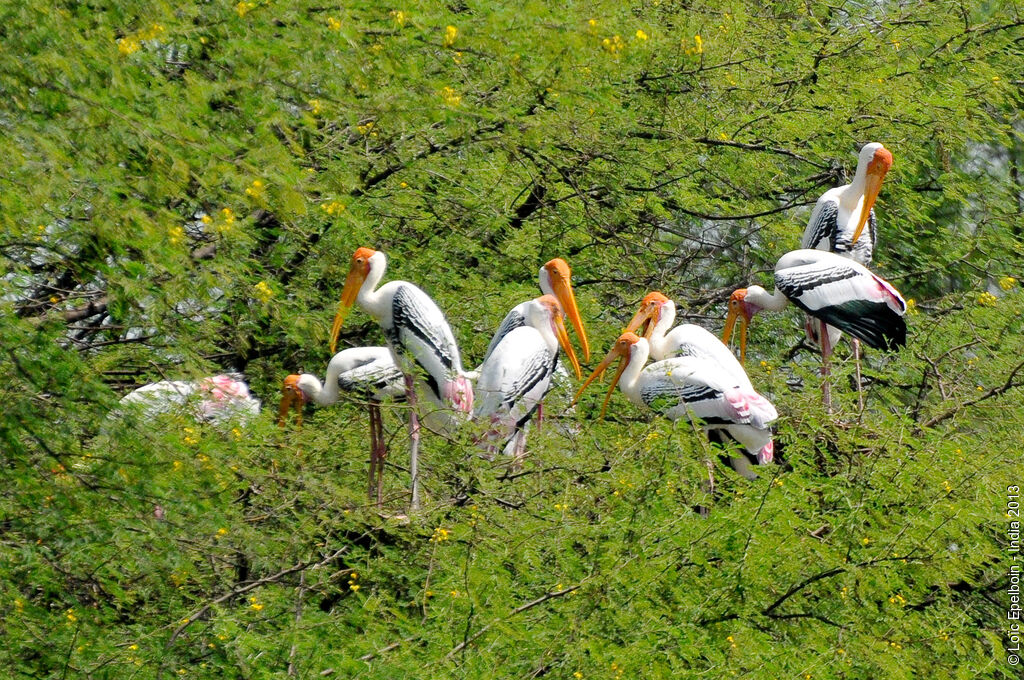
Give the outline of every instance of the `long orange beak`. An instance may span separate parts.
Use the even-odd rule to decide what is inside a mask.
[[[585,363],[590,361],[590,349],[584,326],[578,310],[570,280],[571,272],[564,260],[557,258],[548,262],[546,266],[554,295],[558,300],[566,316],[574,328],[581,344],[581,348]]]
[[[884,178],[893,162],[891,153],[883,148],[875,152],[875,156],[868,166],[864,193],[858,223],[852,238],[851,245],[857,241],[864,229],[881,188]]]
[[[603,419],[606,413],[607,407],[616,386],[623,372],[628,364],[629,358],[628,352],[633,342],[622,342],[627,334],[624,334],[598,366],[579,389],[573,399],[573,405],[577,402],[584,391],[593,381],[602,375],[615,360],[621,358],[620,364],[612,380],[603,403],[600,418]],[[634,334],[629,333],[633,340],[637,339]]]
[[[297,410],[296,423],[298,427],[301,427],[303,422],[302,415],[302,406],[305,401],[305,397],[297,385],[300,376],[292,374],[285,378],[282,387],[282,398],[279,407],[279,415],[278,424],[282,429],[286,423],[289,410],[294,406]]]
[[[562,348],[569,358],[573,366],[578,379],[582,378],[580,365],[569,339],[565,325],[561,315],[552,315],[555,334]]]
[[[353,262],[347,277],[331,330],[330,352],[335,354],[337,339],[345,319],[351,310],[366,277],[365,268]]]
[[[723,332],[722,343],[728,345],[738,318],[740,329],[740,360],[741,364],[745,364],[745,354],[747,338],[747,332],[748,320],[746,316],[741,310],[739,305],[730,304],[730,307]]]

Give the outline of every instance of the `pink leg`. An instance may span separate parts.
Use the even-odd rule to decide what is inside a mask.
[[[541,429],[541,425],[543,418],[543,406],[541,401],[537,406],[536,415],[537,429],[539,433]]]
[[[374,488],[376,487],[375,477],[377,460],[378,442],[379,435],[378,430],[378,417],[379,413],[372,402],[368,406],[370,422],[370,451],[368,479],[368,497],[372,500]]]
[[[855,371],[858,395],[859,411],[862,413],[864,409],[864,398],[862,384],[862,378],[860,358],[860,341],[856,338],[852,338],[855,366]]]
[[[822,389],[823,393],[823,400],[827,413],[832,411],[831,397],[829,381],[830,373],[829,359],[832,349],[829,342],[828,328],[825,322],[821,320],[820,325],[820,342],[822,357],[822,362],[821,374],[823,377]]]
[[[409,430],[410,440],[410,471],[412,483],[410,507],[412,511],[418,511],[420,507],[418,465],[418,455],[420,435],[420,426],[417,414],[417,405],[414,380],[411,375],[405,374],[405,383],[406,398],[410,408]]]

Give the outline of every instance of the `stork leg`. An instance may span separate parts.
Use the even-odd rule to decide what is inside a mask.
[[[411,500],[410,507],[412,511],[418,511],[420,507],[419,488],[418,457],[420,434],[420,425],[417,413],[417,404],[413,375],[404,374],[406,396],[410,409],[409,427],[410,443]]]
[[[820,321],[820,342],[822,358],[822,362],[821,374],[823,378],[822,387],[824,405],[827,412],[832,413],[832,408],[830,386],[829,382],[830,372],[829,358],[832,350],[829,340],[828,327],[824,321]]]
[[[374,406],[377,411],[378,427],[377,471],[376,475],[377,483],[376,494],[378,507],[382,507],[382,494],[384,465],[387,454],[387,446],[384,437],[384,433],[382,416],[379,405],[375,403]]]
[[[539,433],[541,429],[541,425],[543,418],[543,411],[542,402],[538,402],[536,410],[536,416],[537,430]]]
[[[379,432],[378,431],[378,420],[379,412],[372,401],[368,407],[370,423],[370,452],[368,474],[368,497],[371,501],[376,484],[375,478],[376,470]]]
[[[856,338],[852,338],[853,349],[855,365],[855,372],[858,395],[859,412],[863,412],[865,407],[862,383],[862,378],[860,358],[860,341]]]

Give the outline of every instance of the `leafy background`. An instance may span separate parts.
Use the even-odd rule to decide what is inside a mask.
[[[513,677],[606,678],[674,676],[840,678],[1019,677],[1006,662],[1006,486],[1021,482],[1021,206],[1023,21],[1017,3],[897,2],[861,3],[491,3],[135,2],[47,3],[33,0],[0,7],[0,263],[0,443],[0,588],[2,665],[12,677]],[[765,282],[777,257],[796,246],[816,196],[851,177],[860,144],[882,140],[897,158],[877,207],[881,236],[875,267],[912,299],[910,345],[898,355],[869,354],[867,412],[845,387],[835,416],[821,409],[815,354],[803,345],[796,313],[756,320],[751,341],[751,376],[779,408],[780,464],[748,484],[718,465],[716,498],[702,488],[709,453],[691,426],[650,419],[616,396],[609,420],[597,422],[597,398],[531,438],[529,458],[519,472],[477,458],[470,433],[424,439],[426,508],[405,522],[404,407],[385,408],[391,447],[385,512],[365,505],[366,418],[356,402],[311,414],[302,432],[276,429],[272,408],[245,432],[200,427],[174,414],[150,421],[109,415],[122,393],[145,382],[238,370],[270,407],[285,373],[325,366],[329,325],[352,250],[369,244],[390,255],[389,277],[418,282],[446,309],[468,365],[476,364],[506,309],[535,294],[536,269],[551,256],[567,258],[596,352],[609,345],[646,291],[658,288],[675,299],[684,317],[719,332],[729,291],[748,282]],[[345,345],[382,344],[379,328],[356,312],[342,331]],[[836,384],[849,386],[850,362],[839,362]]]

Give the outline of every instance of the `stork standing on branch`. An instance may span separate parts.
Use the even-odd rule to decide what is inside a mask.
[[[417,286],[405,281],[392,281],[377,287],[385,273],[387,262],[384,253],[363,247],[355,250],[331,332],[331,352],[335,347],[339,332],[352,306],[356,303],[379,323],[384,331],[388,344],[404,376],[406,398],[410,406],[409,432],[410,438],[411,509],[418,510],[420,506],[418,456],[420,432],[415,385],[416,378],[421,377],[426,382],[428,398],[436,404],[462,414],[470,414],[473,404],[473,386],[462,365],[458,347],[446,318],[433,300]]]

